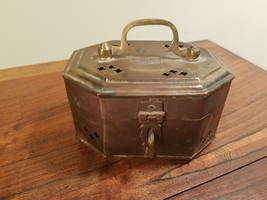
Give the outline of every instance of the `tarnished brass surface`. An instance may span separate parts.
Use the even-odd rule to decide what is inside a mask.
[[[79,84],[99,96],[124,96],[171,95],[189,95],[200,94],[205,95],[221,86],[221,82],[227,82],[232,80],[233,75],[224,63],[212,52],[206,49],[200,48],[201,53],[197,61],[189,61],[176,55],[169,51],[165,51],[167,46],[172,42],[169,41],[128,41],[131,48],[121,55],[104,60],[98,55],[98,48],[102,45],[97,45],[85,48],[75,51],[63,75],[66,79],[70,78],[74,80]],[[121,41],[110,41],[106,43],[110,46],[115,45],[119,45]],[[178,44],[186,48],[192,46],[181,42]]]
[[[121,41],[111,41],[78,50],[74,52],[63,73],[70,105],[78,138],[84,143],[105,156],[116,156],[127,157],[131,156],[146,157],[170,157],[184,159],[190,159],[209,144],[214,137],[231,82],[234,77],[230,70],[214,53],[209,50],[179,42],[178,33],[173,24],[164,20],[157,20],[146,19],[132,22],[126,26],[123,32]],[[126,41],[127,33],[133,26],[156,24],[169,26],[173,32],[173,41]]]

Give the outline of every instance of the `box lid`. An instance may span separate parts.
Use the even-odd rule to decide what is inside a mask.
[[[149,96],[202,95],[206,95],[232,80],[235,77],[229,69],[216,54],[209,50],[201,48],[184,43],[178,41],[178,33],[175,27],[171,23],[163,20],[148,24],[152,25],[156,24],[167,25],[172,29],[174,36],[173,41],[126,41],[126,37],[127,33],[132,27],[140,25],[147,25],[152,19],[147,19],[143,23],[135,24],[141,20],[132,22],[126,26],[123,32],[121,41],[111,41],[77,50],[73,54],[68,63],[63,73],[63,77],[73,81],[98,96]]]

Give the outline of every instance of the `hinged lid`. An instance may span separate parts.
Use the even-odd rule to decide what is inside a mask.
[[[178,33],[173,24],[164,20],[149,19],[133,21],[126,26],[123,32],[121,41],[111,41],[101,44],[81,49],[74,52],[63,73],[64,78],[72,80],[81,86],[86,88],[96,95],[103,96],[141,96],[192,95],[207,94],[222,86],[224,84],[232,80],[234,76],[225,64],[212,52],[208,50],[187,44],[179,42],[178,37]],[[134,26],[147,25],[153,25],[156,24],[169,26],[173,32],[173,41],[126,41],[127,32]]]

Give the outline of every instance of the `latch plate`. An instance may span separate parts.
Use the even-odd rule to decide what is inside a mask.
[[[159,142],[160,144],[161,138],[161,133],[162,123],[164,119],[165,112],[163,110],[163,102],[157,99],[151,99],[147,100],[142,100],[139,105],[138,119],[141,124],[140,127],[141,131],[140,132],[140,137],[142,141],[142,145],[145,151],[145,156],[152,157],[156,156],[156,147]]]

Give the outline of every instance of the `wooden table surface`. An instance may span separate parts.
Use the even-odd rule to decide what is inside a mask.
[[[75,137],[75,132],[61,74],[67,62],[63,61],[53,62],[3,70],[0,70],[0,199],[121,199],[162,199],[166,198],[175,199],[267,199],[267,98],[267,72],[209,41],[198,41],[194,44],[215,51],[231,69],[235,75],[217,131],[215,140],[193,160],[188,163],[173,159],[111,158],[105,159],[78,141]]]

